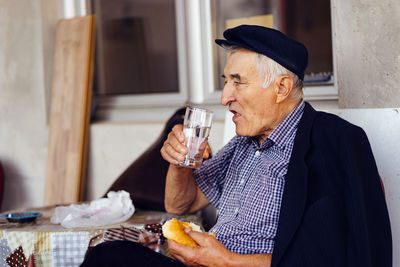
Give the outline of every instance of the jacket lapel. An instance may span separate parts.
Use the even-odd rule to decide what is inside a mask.
[[[284,192],[282,198],[279,220],[272,259],[272,267],[277,266],[286,250],[301,221],[305,206],[307,191],[307,182],[308,170],[305,161],[305,155],[309,148],[310,140],[310,135],[314,119],[317,113],[307,102],[305,105],[304,112],[298,126],[293,149],[286,176]]]

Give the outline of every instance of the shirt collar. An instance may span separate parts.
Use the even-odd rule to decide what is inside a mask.
[[[263,143],[262,142],[261,148],[268,148],[274,144],[280,149],[284,149],[289,138],[296,130],[302,114],[304,109],[305,104],[302,99],[297,105],[283,121],[279,123],[279,124],[271,133]]]

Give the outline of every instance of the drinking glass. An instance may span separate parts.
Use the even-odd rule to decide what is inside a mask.
[[[191,168],[198,168],[201,166],[205,149],[207,146],[208,137],[211,129],[212,122],[213,112],[202,108],[194,107],[187,107],[185,112],[183,132],[185,136],[185,144],[188,149],[188,152],[183,162],[178,165]]]

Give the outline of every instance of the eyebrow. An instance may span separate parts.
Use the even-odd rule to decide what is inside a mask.
[[[238,74],[230,74],[229,77],[230,75],[231,79],[234,79],[241,80],[241,76]],[[226,77],[223,73],[222,78],[226,79]]]

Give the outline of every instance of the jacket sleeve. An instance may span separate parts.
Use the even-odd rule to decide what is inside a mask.
[[[390,223],[386,203],[377,168],[368,139],[364,131],[358,127],[352,126],[344,136],[342,151],[340,160],[343,160],[345,179],[345,189],[346,213],[349,233],[347,239],[347,258],[348,266],[362,266],[367,267],[382,266],[380,267],[392,266],[392,241]]]

